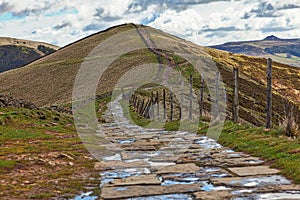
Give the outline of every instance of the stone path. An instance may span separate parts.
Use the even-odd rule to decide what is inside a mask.
[[[102,161],[96,163],[95,167],[101,174],[101,194],[100,199],[121,199],[144,200],[183,199],[290,199],[300,199],[300,186],[291,184],[291,182],[278,174],[278,170],[269,168],[258,158],[239,152],[235,152],[206,137],[186,132],[157,130],[153,129],[146,129],[129,123],[127,119],[123,117],[123,112],[117,98],[105,114],[106,124],[100,125],[98,133],[105,134],[106,138],[111,141],[110,145],[117,149],[115,155],[103,157]]]

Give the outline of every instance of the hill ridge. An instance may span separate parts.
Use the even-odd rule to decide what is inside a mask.
[[[21,67],[34,61],[59,49],[59,47],[51,44],[48,44],[44,42],[40,42],[21,39],[6,37],[0,37],[0,73],[3,72],[17,68]]]

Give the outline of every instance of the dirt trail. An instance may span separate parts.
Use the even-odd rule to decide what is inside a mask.
[[[150,35],[145,28],[136,28],[137,31],[139,35],[144,42],[149,51],[150,51],[156,55],[159,64],[159,68],[155,77],[154,80],[155,81],[159,80],[161,76],[162,75],[163,80],[166,81],[167,81],[170,74],[171,68],[175,68],[176,65],[172,59],[164,52],[160,49],[158,49],[154,42],[151,38]],[[163,65],[163,59],[167,61],[167,63],[166,65],[168,66],[163,73],[163,76],[162,73],[163,69],[164,69]]]

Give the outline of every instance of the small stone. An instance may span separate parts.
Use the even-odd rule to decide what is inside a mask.
[[[52,166],[56,166],[56,163],[53,161],[49,161],[48,164]]]

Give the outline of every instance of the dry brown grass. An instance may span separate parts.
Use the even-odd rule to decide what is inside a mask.
[[[291,102],[287,102],[285,105],[284,110],[284,116],[282,122],[280,122],[279,127],[282,132],[287,136],[293,138],[299,138],[300,134],[300,128],[298,123],[297,125],[298,120],[298,116],[295,116],[294,111],[295,110],[294,106]]]

